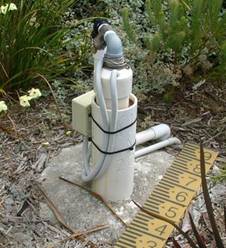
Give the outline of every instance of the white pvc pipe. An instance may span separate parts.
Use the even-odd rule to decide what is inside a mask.
[[[115,154],[107,155],[105,165],[99,172],[96,178],[92,182],[92,190],[100,195],[107,201],[111,201],[115,202],[123,200],[128,200],[133,192],[134,180],[134,164],[135,160],[134,155],[134,149],[125,149],[127,150]],[[110,139],[110,143],[108,151],[109,152],[119,151],[134,145],[136,132],[136,123],[128,128],[111,136],[114,139],[112,144]],[[128,108],[117,110],[118,119],[117,124],[115,130],[119,130],[124,127],[128,126],[130,124],[136,119],[137,113],[137,98],[132,93],[130,96],[130,105]],[[97,126],[93,121],[92,124],[92,139],[95,144],[97,144],[100,149],[105,151],[105,146],[103,138],[103,132]],[[100,106],[97,105],[93,98],[91,109],[93,118],[98,122],[96,123],[101,123],[102,119]],[[93,144],[92,146],[92,158],[94,163],[99,160],[102,154]],[[107,111],[110,116],[112,110],[108,109]]]
[[[163,140],[169,138],[171,133],[170,128],[168,125],[164,124],[160,124],[160,125],[155,126],[145,130],[136,134],[136,145],[139,145],[144,143],[150,140],[158,139]]]
[[[153,145],[143,148],[137,151],[135,151],[135,158],[138,158],[139,157],[155,151],[159,149],[163,148],[170,145],[177,144],[181,144],[181,142],[178,138],[174,137],[170,137],[172,138],[169,138]]]

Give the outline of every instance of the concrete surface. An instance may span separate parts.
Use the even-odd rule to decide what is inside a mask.
[[[91,235],[89,235],[89,239],[98,244],[102,244],[102,247],[111,247],[109,244],[116,241],[123,229],[122,225],[105,206],[88,193],[78,187],[69,184],[59,179],[59,175],[65,178],[82,184],[80,176],[82,171],[81,164],[82,159],[81,154],[81,145],[76,145],[62,150],[60,154],[51,160],[39,179],[46,192],[55,205],[63,215],[68,225],[77,230],[84,230],[102,224],[108,224],[109,228]],[[132,198],[133,199],[140,203],[144,202],[155,185],[162,177],[166,169],[169,167],[173,160],[174,157],[163,151],[159,151],[138,159],[135,165],[135,186]],[[121,202],[123,203],[111,204],[116,213],[127,223],[131,221],[137,211],[137,209],[132,202]],[[56,224],[56,220],[45,202],[40,204],[40,210],[42,218]],[[74,247],[80,247],[79,244]]]

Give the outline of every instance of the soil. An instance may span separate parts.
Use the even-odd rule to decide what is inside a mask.
[[[59,225],[55,225],[46,221],[39,216],[39,205],[43,198],[40,192],[35,186],[34,182],[39,176],[45,167],[49,159],[57,154],[62,148],[73,145],[81,141],[81,137],[72,131],[70,126],[71,118],[71,99],[77,94],[70,94],[67,90],[66,95],[62,102],[56,95],[58,101],[57,105],[52,96],[42,97],[38,100],[29,108],[24,109],[12,101],[8,115],[1,116],[0,123],[0,164],[1,168],[0,179],[0,247],[51,247],[51,240],[60,242],[66,238],[69,234],[68,230]],[[201,85],[196,85],[196,87],[184,89],[176,93],[173,102],[169,103],[164,103],[162,97],[152,95],[147,93],[138,95],[139,103],[139,112],[138,129],[141,130],[155,124],[163,122],[171,126],[173,135],[181,139],[183,143],[190,142],[199,143],[201,138],[205,146],[219,151],[219,166],[223,166],[226,161],[226,84],[219,86],[206,82]],[[61,247],[71,247],[69,239],[63,242]],[[171,153],[175,152],[174,148],[166,149]],[[86,247],[83,241],[81,241],[81,247]]]

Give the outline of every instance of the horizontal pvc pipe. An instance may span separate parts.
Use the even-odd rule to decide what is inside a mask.
[[[161,124],[156,126],[155,126],[145,130],[136,134],[136,145],[139,145],[151,140],[157,139],[164,140],[170,137],[171,131],[169,126],[165,124]]]
[[[178,138],[174,137],[170,137],[172,138],[169,138],[165,140],[155,144],[141,149],[137,151],[135,151],[135,158],[138,158],[139,157],[155,151],[159,149],[163,148],[170,145],[177,144],[181,144],[181,142]]]

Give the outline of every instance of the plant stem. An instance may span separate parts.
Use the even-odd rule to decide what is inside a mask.
[[[205,173],[205,162],[204,151],[203,146],[201,141],[200,143],[200,162],[201,172],[202,186],[204,198],[208,215],[211,226],[213,231],[214,239],[215,239],[217,248],[224,248],[224,246],[219,233],[216,223],[214,215],[214,211],[212,205],[212,204],[208,190],[208,188]]]

